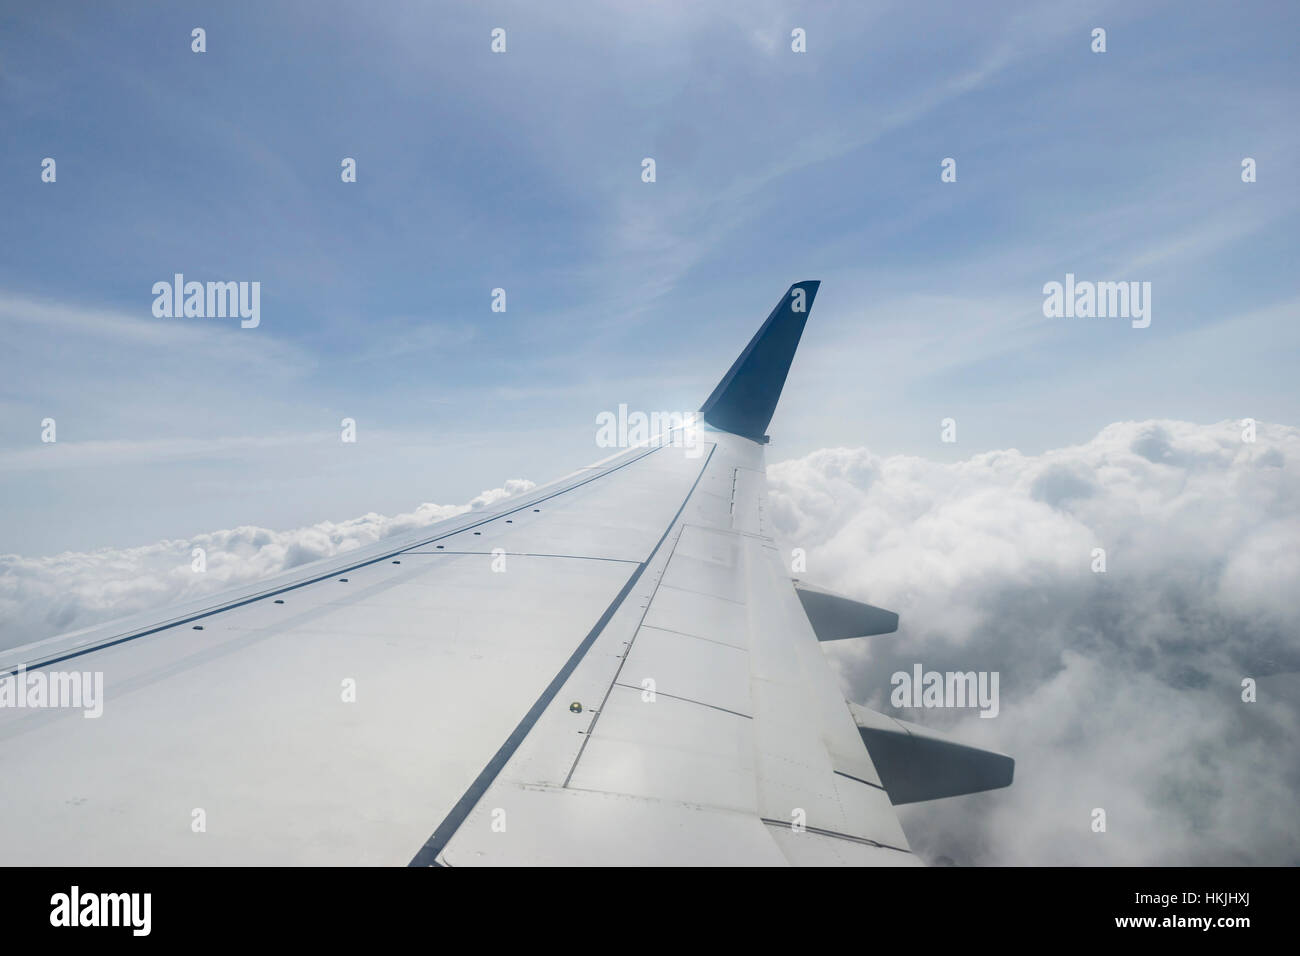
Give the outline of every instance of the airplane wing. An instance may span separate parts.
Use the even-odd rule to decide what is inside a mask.
[[[909,767],[907,741],[924,739],[899,725],[877,726],[846,703],[818,639],[837,639],[882,631],[881,610],[795,586],[773,536],[765,495],[764,435],[817,290],[817,282],[793,285],[701,409],[702,420],[524,495],[291,572],[242,591],[0,653],[0,864],[362,864],[385,865],[597,864],[915,864],[868,746],[883,739],[912,799],[963,791],[961,779],[930,788]]]

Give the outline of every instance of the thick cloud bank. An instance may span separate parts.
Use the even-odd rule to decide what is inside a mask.
[[[911,841],[925,859],[963,864],[1300,864],[1300,679],[1300,429],[1261,424],[1255,443],[1244,442],[1238,424],[1202,425],[1164,421],[1112,424],[1086,444],[1031,456],[1000,450],[948,465],[904,456],[880,458],[863,449],[830,449],[771,466],[772,509],[783,544],[807,552],[805,579],[901,612],[899,633],[827,646],[853,700],[1016,756],[1016,781],[1010,789],[900,808]],[[139,548],[33,559],[0,555],[0,646],[12,645],[241,584],[483,505],[532,484],[512,481],[464,506],[427,505],[390,519],[376,514],[284,532],[249,527]],[[1000,713],[982,720],[974,709],[894,709],[889,676],[919,664],[929,671],[998,671]],[[191,547],[207,549],[208,573],[191,572]],[[1242,702],[1242,679],[1258,682],[1258,702]],[[1106,571],[1094,573],[1095,548],[1105,548]],[[1106,832],[1091,829],[1097,808],[1106,811]]]
[[[1244,442],[1240,425],[1154,421],[1110,425],[1088,443],[1032,456],[1001,450],[947,465],[908,457],[880,458],[863,449],[829,449],[770,467],[774,516],[783,544],[807,551],[806,579],[901,613],[899,633],[830,646],[853,700],[934,727],[1018,758],[1011,789],[901,808],[908,835],[924,858],[966,864],[1300,864],[1300,680],[1300,429],[1260,425],[1255,443]],[[919,663],[928,671],[999,671],[1001,711],[995,719],[980,719],[974,709],[893,708],[890,677]],[[1258,702],[1242,702],[1242,680],[1257,680]],[[1094,548],[1105,548],[1106,572],[1094,573]],[[1106,811],[1106,832],[1091,829],[1096,808]]]
[[[465,505],[423,504],[413,512],[389,517],[373,513],[339,523],[327,522],[283,532],[248,526],[128,549],[61,554],[43,559],[0,554],[0,648],[16,646],[50,636],[248,584],[305,563],[338,554],[478,508],[535,486],[530,480],[508,480],[502,488],[485,491]],[[192,549],[202,547],[206,556],[205,574],[192,570]]]

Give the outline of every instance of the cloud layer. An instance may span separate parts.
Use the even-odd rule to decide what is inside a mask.
[[[865,449],[828,449],[769,467],[772,511],[781,542],[807,551],[806,579],[900,612],[899,633],[827,646],[851,699],[1017,757],[1016,780],[1007,790],[900,808],[910,839],[924,859],[969,864],[1300,864],[1300,830],[1294,809],[1300,785],[1300,603],[1300,428],[1260,424],[1255,443],[1243,442],[1239,423],[1117,422],[1084,444],[1030,456],[1012,450],[983,453],[949,464],[905,456],[878,457]],[[237,586],[476,508],[533,485],[512,480],[464,505],[428,505],[390,518],[377,514],[279,532],[250,526],[138,548],[31,558],[0,554],[0,648]],[[918,663],[933,670],[999,671],[1000,715],[987,721],[971,710],[895,710],[889,703],[890,675]],[[1258,703],[1242,702],[1242,679],[1258,681]],[[207,550],[207,573],[191,571],[193,547]],[[1095,808],[1106,810],[1106,833],[1091,830]],[[1095,548],[1106,549],[1106,573],[1093,572]]]
[[[462,505],[421,504],[415,511],[389,517],[372,512],[343,522],[324,522],[283,532],[248,526],[123,550],[103,549],[86,553],[67,552],[43,559],[0,553],[0,650],[118,618],[247,585],[302,564],[338,554],[478,508],[534,487],[533,481],[512,479]],[[192,555],[195,547],[205,550],[206,572],[194,573]]]
[[[829,449],[770,467],[776,525],[785,544],[808,551],[806,579],[901,612],[899,633],[830,647],[854,700],[1017,757],[1016,781],[1010,789],[905,808],[901,816],[915,847],[927,858],[967,864],[1294,864],[1300,861],[1300,830],[1294,809],[1300,781],[1300,682],[1300,605],[1300,428],[1260,425],[1255,443],[1244,442],[1237,422],[1205,426],[1170,420],[1112,424],[1087,443],[1032,456],[999,450],[947,465],[904,456],[880,458],[863,449]],[[999,671],[1002,714],[995,720],[977,719],[975,710],[896,710],[889,705],[890,675],[918,663],[937,671]],[[1243,703],[1241,681],[1248,676],[1259,682],[1259,702]],[[1094,548],[1106,549],[1106,573],[1092,572]],[[1106,810],[1106,833],[1090,829],[1096,807]]]

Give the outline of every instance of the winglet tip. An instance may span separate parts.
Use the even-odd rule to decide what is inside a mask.
[[[805,280],[793,283],[701,408],[704,421],[713,426],[758,442],[766,442],[765,431],[773,415],[805,323],[821,280]]]

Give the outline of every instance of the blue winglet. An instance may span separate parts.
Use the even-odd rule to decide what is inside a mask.
[[[805,281],[793,284],[700,409],[704,421],[714,427],[759,442],[767,442],[766,431],[776,407],[808,315],[819,286],[819,281]]]

